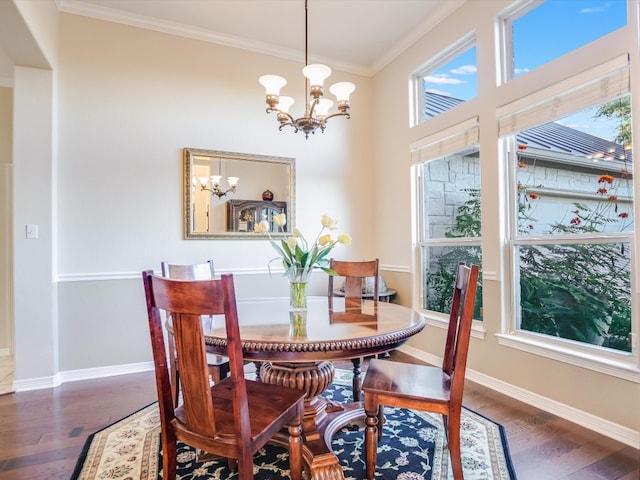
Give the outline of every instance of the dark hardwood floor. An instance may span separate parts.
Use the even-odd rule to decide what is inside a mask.
[[[44,480],[69,479],[88,435],[154,401],[156,396],[153,372],[147,372],[86,381],[68,382],[57,388],[4,395],[0,396],[0,480]],[[469,381],[465,390],[465,406],[505,426],[514,467],[519,480],[640,480],[640,451]],[[408,361],[412,358],[395,351],[391,358]],[[341,368],[350,368],[350,361],[336,365]]]

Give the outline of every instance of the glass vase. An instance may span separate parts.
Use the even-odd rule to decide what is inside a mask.
[[[307,287],[311,269],[299,267],[301,268],[292,268],[287,273],[290,285],[290,303],[289,310],[292,312],[307,312]]]
[[[290,312],[307,312],[307,282],[290,281],[290,303],[289,308]]]

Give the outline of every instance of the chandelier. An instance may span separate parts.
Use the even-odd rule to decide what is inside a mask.
[[[204,177],[199,177],[200,182],[201,186],[201,191],[207,191],[216,196],[220,198],[230,193],[235,193],[239,179],[239,177],[227,177],[227,183],[229,184],[229,188],[225,190],[221,187],[221,175],[214,175],[216,176]]]
[[[308,0],[305,0],[305,66],[302,71],[305,78],[305,97],[306,101],[304,115],[296,119],[289,113],[289,109],[294,102],[294,98],[279,95],[280,89],[287,84],[287,80],[281,76],[273,75],[264,75],[259,78],[259,83],[265,87],[266,93],[267,113],[276,112],[280,130],[287,126],[291,126],[295,132],[302,131],[308,139],[310,133],[314,134],[318,127],[324,133],[327,120],[337,116],[343,116],[349,119],[349,97],[356,87],[352,82],[339,82],[332,85],[329,90],[336,98],[338,111],[329,115],[329,111],[335,102],[323,98],[323,81],[331,75],[331,70],[328,66],[321,64],[308,64]]]

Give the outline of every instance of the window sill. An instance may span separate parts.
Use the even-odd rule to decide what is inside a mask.
[[[496,334],[499,344],[505,346],[562,362],[626,380],[635,383],[640,383],[640,370],[637,364],[633,364],[634,358],[631,354],[611,352],[605,352],[600,356],[596,356],[590,347],[579,345],[560,344],[555,342],[545,341],[534,336],[518,332],[514,334]]]

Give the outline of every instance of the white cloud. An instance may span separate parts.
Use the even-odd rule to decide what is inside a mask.
[[[451,70],[451,73],[456,74],[467,75],[471,75],[476,73],[478,68],[474,65],[466,65],[461,67]]]
[[[457,85],[465,83],[464,81],[451,77],[445,74],[439,74],[435,75],[431,75],[424,78],[427,83],[441,84],[452,85]]]

